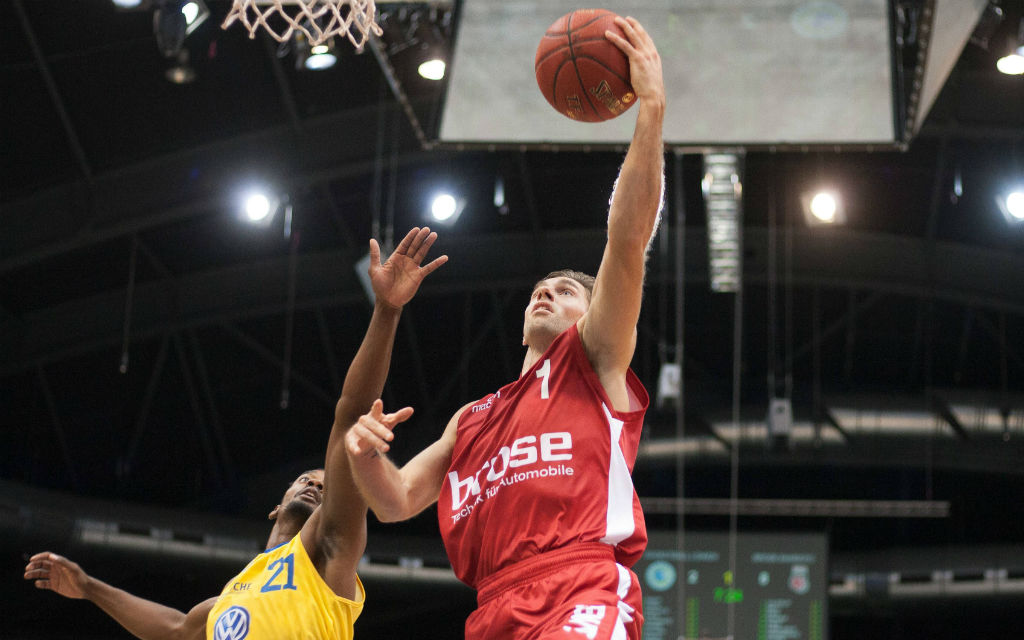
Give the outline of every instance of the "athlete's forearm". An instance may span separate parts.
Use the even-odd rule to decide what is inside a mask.
[[[409,493],[405,486],[399,469],[384,454],[354,455],[349,452],[349,458],[355,483],[371,511],[382,522],[395,522],[407,519],[412,516],[408,504]]]
[[[350,425],[366,412],[382,392],[387,377],[395,335],[401,309],[382,304],[378,300],[365,336],[356,355],[350,364],[336,408],[335,418],[328,443],[325,464],[325,478],[328,489],[324,496],[324,508],[321,515],[322,532],[342,537],[355,544],[353,561],[363,554],[365,543],[365,518],[367,505],[354,484],[349,459],[345,452],[345,434]]]
[[[184,634],[186,614],[180,611],[133,595],[90,576],[83,590],[84,597],[96,605],[132,634],[143,640],[173,640],[184,639],[188,636]]]
[[[417,515],[436,501],[450,462],[454,438],[454,427],[457,423],[457,413],[443,436],[414,457],[399,470],[386,456],[373,452],[354,454],[352,449],[347,449],[355,482],[369,507],[381,522],[393,522],[405,520]]]
[[[343,386],[342,393],[336,407],[336,426],[345,429],[362,414],[366,412],[373,401],[379,398],[387,378],[394,341],[401,310],[379,303],[375,307],[366,335],[350,365]]]
[[[613,195],[609,215],[609,245],[626,244],[630,247],[646,248],[655,226],[661,205],[663,185],[663,150],[662,129],[665,107],[664,99],[651,99],[638,104],[639,111],[632,141],[622,166]]]

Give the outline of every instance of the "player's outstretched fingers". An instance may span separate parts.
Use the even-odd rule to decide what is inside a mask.
[[[406,407],[395,412],[384,415],[381,421],[388,428],[392,430],[399,424],[406,421],[412,416],[414,409],[410,407]]]
[[[29,561],[24,570],[24,579],[29,580],[35,580],[45,575],[48,569],[44,565],[44,561],[38,558],[39,554],[35,554]]]
[[[417,227],[413,227],[402,240],[396,248],[394,253],[401,255],[407,254],[413,241],[421,229]]]
[[[429,228],[426,227],[422,230],[426,233],[423,234],[418,247],[413,258],[417,264],[421,263],[428,253],[431,246],[433,245],[437,238],[437,232],[431,232]]]
[[[411,239],[409,244],[404,253],[409,259],[416,261],[421,251],[421,248],[424,240],[430,233],[429,228],[423,227],[425,228],[419,228],[415,234],[410,233]]]
[[[379,267],[381,264],[381,254],[379,245],[375,239],[371,238],[369,241],[369,250],[370,260],[369,269],[371,270],[375,267]]]
[[[378,398],[372,405],[369,413],[361,416],[346,435],[346,446],[353,455],[362,455],[376,452],[381,453],[388,451],[390,447],[388,443],[395,437],[391,431],[394,425],[389,426],[384,422],[393,414],[383,415],[383,402]],[[403,409],[398,414],[411,415],[411,409],[405,414]]]
[[[448,261],[448,255],[442,255],[420,269],[421,275],[424,277],[428,275],[444,264]]]
[[[80,599],[84,597],[83,585],[88,576],[76,563],[50,552],[43,552],[33,555],[25,571],[25,578],[34,581],[35,588],[51,590],[65,597]]]

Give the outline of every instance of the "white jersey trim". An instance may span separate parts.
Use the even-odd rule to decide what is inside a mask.
[[[628,466],[619,443],[624,422],[614,417],[606,404],[601,403],[609,426],[610,446],[608,477],[608,490],[605,534],[600,541],[614,546],[631,536],[636,531],[633,511],[633,500],[634,490]]]

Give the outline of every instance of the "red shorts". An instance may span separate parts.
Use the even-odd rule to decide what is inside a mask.
[[[465,622],[465,640],[640,640],[643,623],[641,593],[637,576],[632,571],[617,563],[611,546],[601,543],[582,543],[522,561],[485,578],[478,587],[478,607]]]

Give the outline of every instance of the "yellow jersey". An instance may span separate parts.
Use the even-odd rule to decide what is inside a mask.
[[[353,624],[362,611],[365,595],[361,581],[356,576],[356,600],[337,596],[322,579],[309,557],[298,534],[289,541],[258,555],[234,578],[225,586],[207,619],[206,640],[353,640]]]

